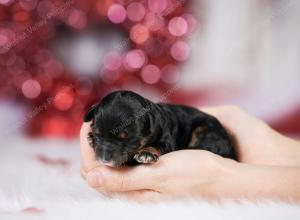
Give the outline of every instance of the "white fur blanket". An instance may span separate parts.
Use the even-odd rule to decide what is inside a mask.
[[[79,174],[79,144],[75,141],[49,140],[42,139],[33,141],[23,137],[18,137],[13,140],[3,141],[0,148],[0,220],[15,219],[68,219],[72,220],[81,219],[140,219],[138,220],[155,219],[226,219],[230,220],[237,219],[300,219],[300,205],[296,205],[267,202],[254,203],[246,202],[237,203],[231,202],[226,202],[222,204],[213,204],[203,201],[197,201],[166,203],[151,205],[139,205],[118,200],[113,200],[106,198],[89,188],[81,178]]]

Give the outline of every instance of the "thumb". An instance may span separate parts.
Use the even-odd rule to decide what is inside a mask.
[[[87,175],[87,181],[90,186],[100,191],[109,192],[120,192],[138,190],[155,190],[156,185],[158,181],[157,180],[159,177],[159,169],[155,168],[155,169],[150,165],[138,165],[140,166],[125,168],[121,168],[99,167],[94,169],[90,171]]]

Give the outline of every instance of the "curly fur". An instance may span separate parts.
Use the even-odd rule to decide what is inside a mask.
[[[118,91],[110,94],[105,97],[98,103],[92,106],[87,112],[83,121],[88,121],[92,120],[92,133],[89,135],[98,159],[112,162],[116,167],[125,164],[134,164],[133,157],[136,152],[142,149],[150,146],[156,148],[162,155],[173,151],[185,149],[198,149],[210,151],[224,157],[235,158],[234,148],[228,134],[218,120],[212,116],[191,107],[180,105],[174,105],[162,103],[154,103],[133,92],[127,91]],[[119,134],[126,131],[127,138],[120,138]]]

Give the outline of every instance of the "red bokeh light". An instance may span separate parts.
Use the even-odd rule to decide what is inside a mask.
[[[41,91],[41,87],[38,81],[29,79],[31,80],[26,80],[22,85],[22,89],[23,95],[27,98],[32,99],[36,98],[40,95]]]
[[[123,22],[126,19],[127,13],[124,7],[120,4],[114,4],[109,7],[107,15],[109,19],[112,23],[118,24]]]
[[[127,8],[127,15],[130,20],[134,22],[138,22],[142,20],[144,18],[146,11],[142,3],[136,2],[132,2],[134,3],[129,4]]]
[[[131,28],[130,33],[130,37],[132,41],[138,44],[141,44],[147,41],[149,37],[149,32],[147,27],[141,24],[137,24]]]
[[[65,111],[71,108],[74,102],[74,92],[70,89],[60,89],[56,94],[54,98],[54,105],[57,109],[61,111]]]
[[[141,76],[144,82],[148,84],[154,84],[158,82],[159,82],[161,73],[160,69],[156,66],[151,64],[146,66],[142,69]]]

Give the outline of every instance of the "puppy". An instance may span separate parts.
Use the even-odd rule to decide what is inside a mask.
[[[235,159],[235,154],[233,145],[227,133],[217,119],[194,108],[180,105],[175,105],[160,103],[154,103],[133,92],[127,91],[118,91],[110,94],[103,98],[102,101],[92,106],[87,112],[84,117],[85,122],[92,121],[91,127],[92,131],[89,135],[90,143],[94,150],[97,159],[108,166],[115,167],[130,165],[154,163],[159,159],[159,156],[173,151],[185,149],[194,149],[207,150],[222,156]]]

